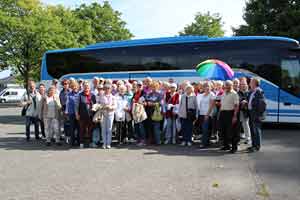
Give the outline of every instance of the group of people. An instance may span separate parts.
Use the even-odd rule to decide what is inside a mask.
[[[76,80],[72,78],[61,80],[61,90],[59,90],[59,82],[56,78],[48,89],[42,82],[37,89],[34,81],[28,81],[28,91],[22,102],[23,109],[22,113],[26,118],[26,139],[30,141],[30,125],[35,124],[35,138],[40,140],[39,131],[46,140],[46,145],[50,146],[54,142],[60,146],[65,139],[66,144],[83,148],[87,145],[94,148],[101,146],[105,149],[111,149],[112,138],[116,139],[120,144],[134,142],[139,146],[153,144],[157,145],[164,144],[179,144],[183,146],[192,146],[196,137],[201,134],[201,143],[200,148],[209,148],[214,140],[219,141],[222,150],[234,153],[238,150],[238,146],[242,141],[249,145],[248,152],[259,151],[261,146],[261,123],[264,117],[266,106],[263,92],[258,79],[254,78],[250,80],[245,77],[226,81],[217,81],[209,80],[197,82],[184,81],[177,84],[172,78],[165,82],[153,80],[149,77],[142,81],[112,80],[94,77],[91,83],[82,79]]]

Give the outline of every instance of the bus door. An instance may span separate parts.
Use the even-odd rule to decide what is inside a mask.
[[[151,74],[149,73],[143,73],[138,72],[136,73],[130,73],[129,76],[129,80],[142,80],[148,77],[151,77]]]
[[[290,58],[288,59],[283,59],[281,62],[281,85],[279,103],[279,122],[296,123],[300,123],[300,66],[299,59],[297,58]]]

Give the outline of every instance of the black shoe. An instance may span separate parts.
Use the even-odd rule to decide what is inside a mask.
[[[41,137],[38,136],[34,138],[37,140],[41,140]]]
[[[56,145],[58,146],[62,146],[62,143],[61,142],[57,142]]]
[[[250,148],[247,148],[247,151],[250,153],[252,153],[256,151],[256,148],[252,147],[248,147]]]
[[[238,149],[234,148],[230,150],[230,153],[234,154],[238,151],[236,150]]]
[[[51,142],[46,142],[46,146],[51,146]]]
[[[209,148],[209,145],[200,145],[199,149],[200,148],[201,149],[205,149]]]
[[[219,150],[226,151],[230,150],[230,148],[231,147],[225,146]]]
[[[27,137],[26,140],[28,143],[30,141],[30,137]]]

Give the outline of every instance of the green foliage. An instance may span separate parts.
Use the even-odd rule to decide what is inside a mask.
[[[121,13],[113,10],[109,3],[106,0],[103,5],[96,3],[89,5],[83,4],[73,12],[79,18],[90,22],[92,26],[92,38],[97,42],[108,41],[129,39],[133,36],[127,28],[126,30],[126,23],[120,19]]]
[[[44,52],[48,50],[57,49],[80,47],[96,42],[111,40],[128,39],[133,35],[125,28],[125,24],[120,18],[120,14],[112,9],[107,2],[102,6],[95,3],[90,6],[82,5],[79,9],[73,10],[67,9],[61,6],[44,6],[37,0],[6,0],[0,2],[0,69],[10,68],[19,76],[18,79],[22,79],[25,84],[29,78],[39,79],[41,60]],[[90,12],[95,8],[100,7],[104,13],[102,17],[97,10],[98,16],[95,18],[103,18],[103,22],[98,26],[96,22],[86,13],[87,17],[82,12],[79,16],[79,11],[85,11],[82,7],[89,8]]]
[[[217,37],[224,36],[224,34],[222,18],[219,14],[211,14],[208,12],[204,14],[200,13],[197,13],[195,17],[193,22],[189,25],[186,26],[182,32],[179,32],[179,35],[183,36],[184,35],[205,35],[211,37]]]
[[[261,35],[284,36],[298,39],[300,36],[300,23],[299,25],[300,17],[300,4],[298,0],[251,0],[247,1],[243,17],[247,25],[242,25],[237,28],[233,28],[234,35]]]

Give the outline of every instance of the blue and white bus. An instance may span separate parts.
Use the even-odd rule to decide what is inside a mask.
[[[47,84],[53,79],[76,78],[91,79],[95,76],[117,80],[121,79],[138,80],[147,77],[160,80],[167,80],[173,77],[178,83],[184,80],[199,81],[200,79],[195,70],[195,66],[201,62],[208,59],[219,59],[229,64],[235,71],[237,77],[244,76],[248,77],[255,76],[261,79],[261,86],[265,92],[268,105],[267,122],[277,122],[300,123],[300,49],[298,41],[289,38],[279,37],[254,36],[211,38],[204,36],[185,36],[183,37],[177,37],[135,40],[98,43],[81,48],[47,51],[42,59],[41,80]]]

